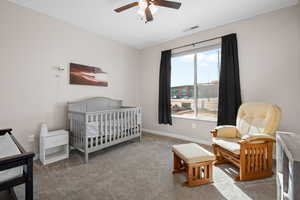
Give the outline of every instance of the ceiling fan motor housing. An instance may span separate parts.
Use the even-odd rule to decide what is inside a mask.
[[[139,0],[139,2],[134,2],[121,7],[114,10],[118,13],[136,6],[138,6],[141,8],[138,10],[138,14],[139,14],[146,19],[145,21],[146,23],[153,20],[153,14],[156,12],[157,8],[156,6],[165,7],[174,9],[178,9],[181,7],[181,3],[177,2],[170,1],[166,0]]]

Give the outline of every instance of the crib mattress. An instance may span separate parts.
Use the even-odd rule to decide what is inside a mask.
[[[16,145],[8,133],[0,137],[0,158],[4,158],[4,157],[16,155],[21,153]],[[21,166],[19,167],[17,167],[6,170],[0,171],[0,183],[4,182],[14,178],[19,177],[23,175],[23,167]]]
[[[98,123],[90,123],[86,126],[87,132],[86,130],[86,135],[89,137],[95,137],[99,136],[99,127]],[[114,134],[109,132],[115,129],[117,129],[117,125],[115,124],[116,125],[112,125],[108,127],[106,127],[108,133],[107,134],[107,135]],[[124,131],[125,131],[129,129],[125,129]],[[104,130],[104,127],[103,128]]]

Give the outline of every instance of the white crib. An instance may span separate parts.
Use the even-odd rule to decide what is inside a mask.
[[[76,102],[68,103],[68,113],[70,133],[70,142],[71,146],[80,151],[85,153],[85,162],[88,163],[88,154],[116,144],[136,138],[141,138],[141,108],[137,107],[126,107],[122,106],[122,101],[103,97],[98,97]]]

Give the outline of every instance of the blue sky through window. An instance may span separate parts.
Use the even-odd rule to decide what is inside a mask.
[[[219,58],[218,54],[220,53],[220,49],[214,49],[208,51],[197,53],[197,83],[207,83],[212,81],[219,80],[219,63],[218,58]],[[172,58],[171,83],[171,87],[179,86],[184,85],[194,85],[194,54],[189,54],[191,55],[187,55],[175,57]]]

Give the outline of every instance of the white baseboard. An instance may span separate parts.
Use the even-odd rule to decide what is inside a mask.
[[[165,132],[161,131],[146,129],[142,129],[143,132],[147,134],[147,133],[159,135],[164,136],[170,137],[183,140],[191,142],[199,143],[200,144],[209,145],[213,144],[211,142],[199,139],[186,136],[176,134],[172,133]]]

